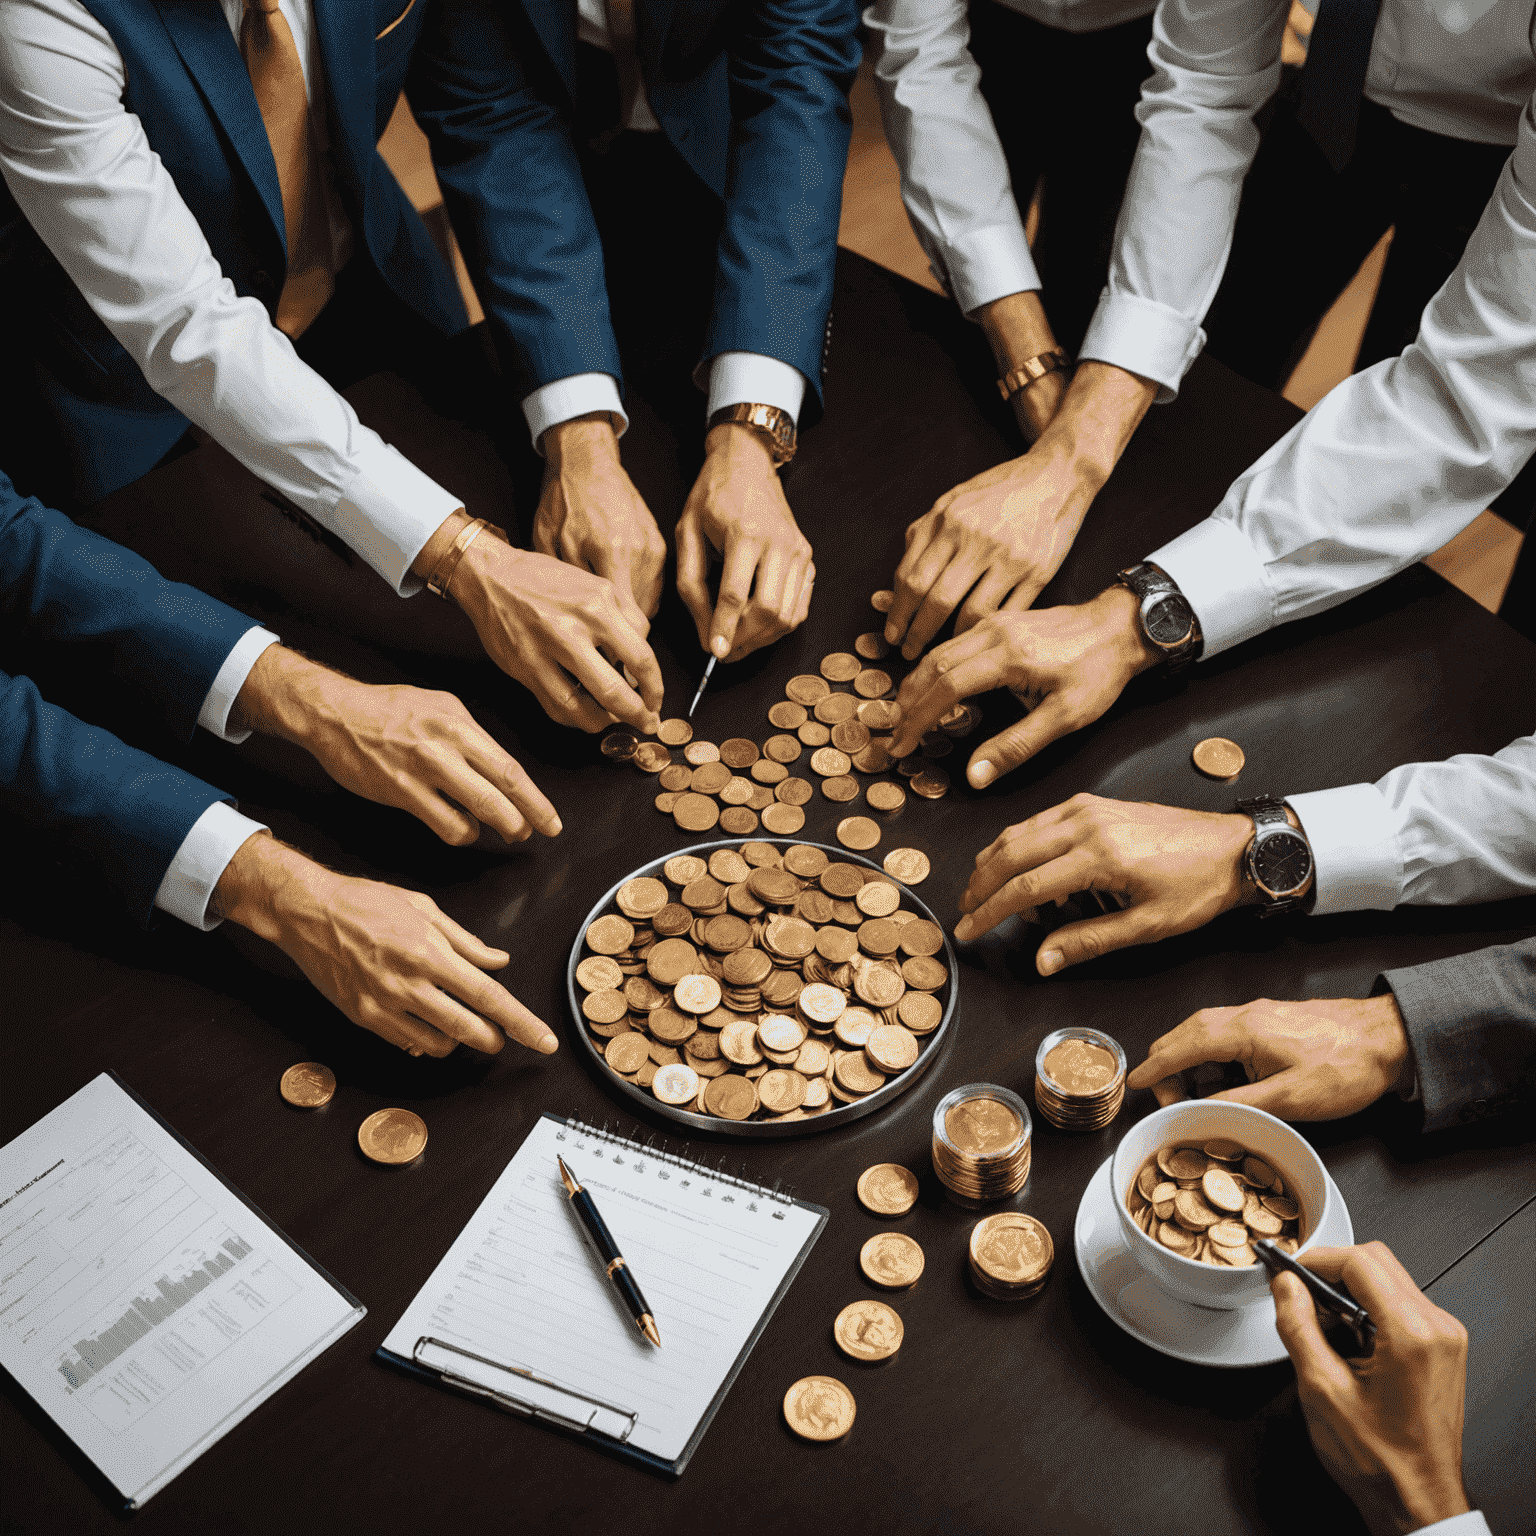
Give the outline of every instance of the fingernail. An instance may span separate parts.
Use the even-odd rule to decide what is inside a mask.
[[[981,788],[992,782],[996,775],[996,770],[993,764],[985,759],[973,765],[969,771],[969,779],[974,787]]]
[[[538,1043],[538,1050],[544,1054],[554,1054],[558,1048],[558,1041],[554,1033],[547,1033]]]
[[[728,642],[724,636],[716,636],[711,643],[711,650],[717,658],[724,659],[728,653],[729,647]]]
[[[1056,950],[1046,950],[1041,953],[1037,961],[1039,973],[1044,976],[1049,976],[1056,973],[1063,967],[1064,958],[1061,952]]]
[[[908,642],[902,649],[902,657],[909,662],[915,661],[920,653],[920,649],[914,642]]]
[[[888,623],[884,630],[884,637],[887,643],[894,645],[900,638],[899,633],[894,623]]]
[[[563,824],[560,817],[556,816],[552,819],[550,835],[559,835],[563,830]]]
[[[954,933],[955,938],[963,942],[968,942],[972,936],[971,930],[974,922],[968,913],[960,919],[955,928]]]

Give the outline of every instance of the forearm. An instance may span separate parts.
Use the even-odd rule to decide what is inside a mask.
[[[1023,291],[1009,294],[977,309],[972,317],[980,323],[989,342],[1000,378],[1058,347],[1038,291]],[[1013,395],[1011,402],[1028,441],[1036,441],[1054,418],[1068,392],[1071,375],[1059,369],[1027,384]]]
[[[1065,471],[1074,489],[1062,512],[1073,520],[1074,533],[1099,489],[1104,485],[1156,395],[1154,384],[1113,365],[1095,362],[1080,363],[1056,412],[1029,455],[1054,461]]]

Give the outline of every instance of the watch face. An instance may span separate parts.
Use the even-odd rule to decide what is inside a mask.
[[[1252,859],[1253,871],[1261,887],[1274,895],[1285,895],[1299,890],[1311,875],[1313,864],[1311,850],[1305,839],[1292,832],[1280,832],[1260,839],[1254,849]]]
[[[1174,594],[1167,594],[1157,598],[1143,609],[1143,621],[1146,633],[1153,643],[1165,648],[1177,645],[1188,637],[1192,626],[1191,612],[1185,600]]]

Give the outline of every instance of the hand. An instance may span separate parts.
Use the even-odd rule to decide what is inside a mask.
[[[1215,814],[1080,795],[1009,829],[981,853],[960,904],[965,915],[954,932],[963,943],[979,937],[1010,915],[1087,889],[1110,892],[1127,904],[1122,911],[1061,927],[1048,936],[1036,957],[1041,976],[1129,945],[1149,942],[1195,929],[1247,898],[1240,858],[1253,833],[1252,819],[1243,814]]]
[[[509,842],[525,840],[534,828],[550,837],[562,830],[558,814],[519,764],[479,726],[455,695],[400,685],[374,686],[361,683],[274,644],[260,655],[235,701],[230,721],[291,741],[309,751],[336,783],[366,798],[411,812],[450,845],[467,845],[478,840],[481,822],[491,826]]]
[[[512,548],[499,540],[481,536],[468,547],[453,575],[449,593],[472,621],[489,656],[500,668],[532,691],[548,715],[557,722],[593,733],[620,719],[649,734],[658,728],[663,687],[659,666],[644,638],[649,626],[644,614],[607,580],[553,558]],[[433,544],[456,537],[451,517],[412,566],[420,574],[433,568]],[[615,665],[627,666],[640,691],[628,686]]]
[[[994,610],[1026,611],[1063,561],[1090,506],[1155,393],[1155,386],[1108,364],[1085,363],[1079,369],[1052,421],[1030,453],[987,471],[947,493],[908,529],[906,552],[895,574],[893,602],[886,619],[885,639],[914,661],[957,606],[956,632],[960,635]]]
[[[622,598],[648,618],[659,608],[667,547],[647,506],[621,464],[617,438],[606,411],[560,423],[544,432],[541,443],[547,460],[543,488],[533,527],[534,550],[587,570],[610,581]]]
[[[1459,1320],[1429,1302],[1385,1244],[1374,1242],[1353,1248],[1309,1250],[1300,1261],[1331,1284],[1342,1282],[1370,1314],[1377,1332],[1371,1357],[1344,1359],[1324,1339],[1313,1302],[1301,1280],[1286,1272],[1272,1277],[1277,1329],[1295,1366],[1300,1400],[1311,1439],[1323,1466],[1355,1503],[1375,1536],[1412,1532],[1469,1510],[1461,1472],[1468,1334]]]
[[[214,911],[279,946],[318,989],[353,1022],[415,1055],[447,1056],[460,1041],[491,1055],[502,1050],[505,1035],[546,1055],[557,1050],[558,1040],[542,1021],[484,973],[507,966],[510,954],[487,946],[440,911],[430,897],[386,884],[336,874],[263,832],[246,840],[221,876],[211,904]]]
[[[970,317],[980,324],[990,343],[999,378],[1031,359],[1057,349],[1057,342],[1049,324],[1038,291],[1023,291],[994,300],[972,312]],[[1026,444],[1035,444],[1065,399],[1072,374],[1057,370],[1013,394],[1010,404]]]
[[[807,617],[815,576],[811,545],[799,530],[766,446],[753,429],[725,422],[709,431],[706,459],[677,526],[678,588],[695,621],[701,646],[720,660],[734,661],[796,629]],[[718,601],[711,607],[705,580],[711,551],[724,557]]]
[[[970,784],[981,789],[1066,734],[1096,720],[1111,706],[1130,679],[1159,660],[1143,640],[1134,593],[1117,585],[1086,604],[1027,613],[999,613],[988,616],[969,631],[937,647],[904,680],[897,696],[903,715],[891,741],[891,756],[905,756],[916,749],[921,737],[962,700],[1003,686],[1011,689],[1029,708],[1029,714],[973,751],[967,772]]]
[[[1413,1064],[1405,1029],[1395,998],[1389,993],[1376,998],[1279,1002],[1263,999],[1238,1007],[1209,1008],[1196,1013],[1153,1043],[1147,1059],[1126,1078],[1129,1088],[1152,1088],[1162,1106],[1185,1097],[1176,1074],[1206,1062],[1241,1062],[1250,1084],[1214,1094],[1213,1098],[1248,1104],[1290,1121],[1330,1120],[1359,1112],[1394,1087],[1401,1091],[1412,1087]]]

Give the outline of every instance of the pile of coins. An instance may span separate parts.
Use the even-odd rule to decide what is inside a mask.
[[[661,1103],[728,1120],[799,1120],[859,1101],[912,1067],[944,1016],[949,973],[940,956],[945,938],[938,926],[903,906],[901,887],[875,869],[832,860],[817,846],[750,842],[703,857],[684,853],[665,862],[662,879],[644,875],[626,882],[615,894],[616,911],[595,918],[584,935],[587,953],[575,969],[583,1016],[610,1070],[628,1082],[648,1088]]]
[[[1043,1288],[1053,1263],[1054,1249],[1048,1229],[1034,1217],[1020,1212],[1004,1212],[983,1218],[972,1230],[969,1243],[970,1270],[974,1283],[983,1294],[996,1300],[1014,1300],[1030,1298]]]
[[[1143,1232],[1179,1256],[1214,1265],[1245,1266],[1257,1262],[1251,1241],[1258,1237],[1271,1238],[1288,1253],[1295,1253],[1302,1239],[1300,1203],[1287,1193],[1284,1179],[1271,1165],[1232,1140],[1216,1139],[1197,1145],[1168,1145],[1149,1157],[1132,1182],[1126,1198],[1128,1209]]]
[[[818,673],[792,677],[785,687],[786,698],[768,710],[768,721],[777,733],[760,743],[741,736],[715,743],[695,739],[691,722],[677,717],[660,722],[656,741],[645,741],[627,725],[610,730],[600,745],[604,755],[658,776],[657,809],[672,816],[679,829],[696,835],[719,825],[729,836],[751,836],[760,826],[773,836],[793,836],[805,826],[805,808],[816,793],[814,780],[793,772],[803,758],[826,800],[839,804],[855,802],[862,791],[869,809],[885,817],[901,810],[907,799],[902,777],[915,795],[928,799],[943,798],[950,786],[949,775],[936,761],[954,751],[954,741],[971,733],[981,721],[977,708],[964,702],[945,715],[908,758],[893,761],[888,752],[891,736],[901,719],[901,707],[892,696],[896,685],[888,671],[864,663],[884,660],[890,650],[879,631],[858,636],[852,653],[838,651],[822,658]],[[856,815],[842,819],[835,834],[844,846],[863,852],[879,845],[882,826],[870,816]],[[897,779],[878,777],[894,769]]]
[[[1119,1111],[1125,1094],[1126,1062],[1122,1047],[1111,1037],[1088,1028],[1068,1028],[1054,1032],[1043,1041],[1036,1055],[1035,1104],[1044,1118],[1058,1129],[1073,1131],[1099,1130],[1110,1123]]]
[[[934,1170],[947,1189],[969,1202],[985,1203],[1016,1194],[1026,1183],[1031,1165],[1031,1118],[1023,1101],[1008,1089],[996,1085],[974,1084],[952,1090],[938,1103],[933,1116],[932,1155]]]

